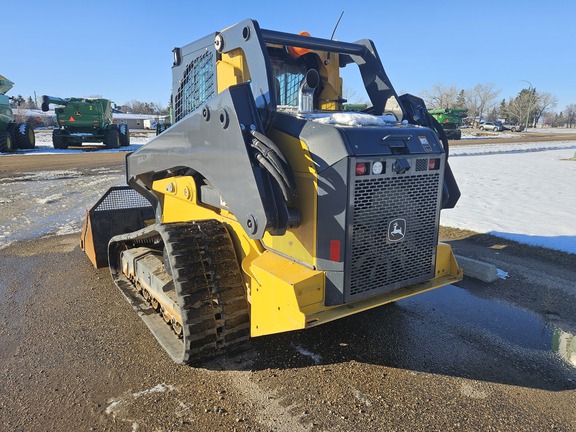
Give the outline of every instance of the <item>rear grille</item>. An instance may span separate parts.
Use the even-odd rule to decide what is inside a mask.
[[[393,290],[407,285],[425,281],[434,277],[435,256],[437,237],[440,174],[436,171],[424,173],[359,178],[355,180],[353,204],[352,240],[348,272],[350,277],[345,290],[345,302]],[[388,236],[389,227],[396,219],[405,219],[404,239],[400,241],[389,241]]]
[[[135,190],[128,187],[114,187],[109,189],[105,195],[98,201],[91,211],[96,212],[123,209],[152,208],[151,203]]]

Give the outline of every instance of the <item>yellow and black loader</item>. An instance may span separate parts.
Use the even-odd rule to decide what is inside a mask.
[[[195,364],[214,355],[244,347],[252,337],[312,327],[458,281],[463,276],[448,245],[438,243],[440,210],[454,206],[460,194],[448,164],[448,141],[419,98],[396,95],[371,40],[350,43],[261,29],[256,21],[248,20],[174,50],[172,106],[175,124],[126,158],[127,187],[111,188],[88,213],[80,242],[96,267],[109,265],[114,281],[174,361]],[[369,100],[362,111],[352,111],[344,98],[341,70],[357,72]]]

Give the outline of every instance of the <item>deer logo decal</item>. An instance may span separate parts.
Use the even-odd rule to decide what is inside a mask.
[[[406,219],[398,218],[393,220],[389,223],[388,230],[388,242],[397,242],[403,240],[406,234]]]

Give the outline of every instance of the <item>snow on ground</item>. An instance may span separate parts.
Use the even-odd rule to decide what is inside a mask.
[[[576,151],[576,141],[555,141],[549,142],[517,144],[472,144],[451,146],[450,164],[463,195],[454,209],[442,210],[441,225],[490,234],[528,244],[537,245],[576,254],[576,162],[573,158]],[[89,170],[43,171],[24,173],[17,178],[0,180],[0,249],[11,243],[46,235],[74,233],[81,230],[85,213],[109,187],[124,184],[124,172],[98,168]],[[19,150],[19,153],[38,154],[72,152],[82,152],[82,149],[56,150],[52,148],[50,131],[38,131],[37,136],[37,149],[30,151]],[[152,138],[148,133],[132,135],[132,145],[118,150],[98,150],[102,152],[135,150]]]
[[[86,212],[109,187],[125,184],[123,170],[117,170],[97,168],[85,172],[77,170],[38,171],[26,173],[14,178],[1,178],[0,183],[0,250],[15,242],[53,234],[60,235],[80,232]]]
[[[497,132],[485,131],[480,132],[476,129],[465,128],[461,130],[462,134],[461,139],[464,141],[482,139],[491,139],[495,138],[502,139],[520,138],[526,134],[576,134],[576,128],[531,128],[521,134],[510,131]]]
[[[576,183],[576,142],[572,141],[544,142],[545,143],[473,145],[451,147],[450,163],[463,196],[454,209],[442,210],[441,225],[490,234],[527,244],[541,246],[576,254],[576,193],[574,187]]]
[[[505,139],[514,138],[518,138],[518,133],[509,132],[505,131],[501,132],[484,132],[480,133],[476,130],[462,129],[462,133],[461,138],[462,141],[475,140],[495,138]]]
[[[530,128],[528,129],[528,133],[556,133],[571,134],[575,134],[576,132],[576,128],[542,128],[538,127],[540,128]]]
[[[71,147],[65,150],[58,150],[54,149],[52,141],[52,130],[38,130],[36,133],[36,149],[27,150],[17,149],[17,154],[37,155],[50,154],[58,154],[81,153],[87,151],[81,147]],[[130,146],[122,147],[115,149],[104,149],[104,144],[94,143],[86,143],[85,146],[102,146],[102,149],[98,149],[99,152],[117,152],[134,151],[152,139],[155,135],[148,132],[132,131],[130,133]]]
[[[61,235],[80,232],[86,212],[101,196],[110,187],[126,184],[123,169],[94,168],[89,170],[76,169],[68,170],[25,172],[13,178],[1,178],[0,183],[0,250],[12,243],[48,235]],[[66,150],[57,150],[52,147],[52,130],[37,130],[36,135],[36,148],[29,150],[18,150],[17,154],[34,155],[82,153],[90,150],[80,147],[72,147]],[[103,144],[87,143],[85,147],[103,146],[96,152],[124,152],[135,151],[153,138],[156,134],[140,131],[131,131],[131,145],[114,149],[106,149]],[[11,157],[11,155],[1,154],[2,156]]]

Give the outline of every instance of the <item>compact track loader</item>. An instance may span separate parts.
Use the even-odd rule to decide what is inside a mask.
[[[440,209],[453,207],[460,194],[448,164],[448,142],[439,124],[428,114],[422,100],[409,95],[398,97],[387,76],[371,40],[348,43],[261,29],[256,21],[248,20],[173,51],[173,125],[126,159],[127,185],[109,190],[88,213],[80,243],[96,267],[109,266],[113,280],[175,362],[195,364],[217,354],[245,347],[250,337],[309,328],[458,281],[463,276],[448,245],[438,243]],[[342,69],[357,71],[371,104],[362,112],[344,112]]]

